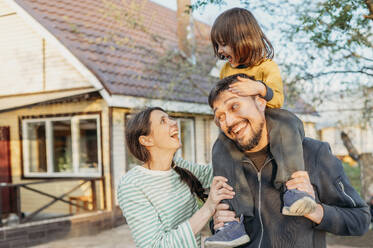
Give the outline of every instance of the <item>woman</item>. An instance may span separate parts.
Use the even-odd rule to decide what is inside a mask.
[[[181,145],[178,135],[178,129],[176,121],[170,118],[161,108],[156,107],[147,109],[135,115],[128,123],[126,130],[127,145],[131,153],[138,159],[144,163],[142,166],[137,166],[124,175],[118,187],[118,201],[129,226],[137,247],[183,247],[192,248],[201,246],[200,231],[214,214],[217,204],[223,199],[233,199],[234,193],[224,177],[218,177],[212,178],[212,166],[200,165],[190,163],[181,159],[173,161],[174,155]],[[206,197],[203,188],[208,188],[211,183],[210,192],[203,206],[199,209],[194,194],[203,201]]]

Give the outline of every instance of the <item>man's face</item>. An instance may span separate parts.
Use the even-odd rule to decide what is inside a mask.
[[[264,108],[265,110],[266,101],[258,96],[252,96],[244,97],[236,95],[226,90],[226,91],[221,92],[213,104],[215,122],[225,134],[229,138],[234,141],[245,151],[249,151],[257,146],[262,136],[262,130],[265,123]]]

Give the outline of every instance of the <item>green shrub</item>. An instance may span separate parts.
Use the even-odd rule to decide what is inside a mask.
[[[360,167],[358,166],[353,167],[346,163],[343,163],[343,166],[344,170],[350,181],[352,186],[356,189],[359,194],[360,194],[361,190],[360,170]]]

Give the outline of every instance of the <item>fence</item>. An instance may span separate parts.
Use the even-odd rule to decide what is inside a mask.
[[[78,209],[83,209],[87,211],[97,211],[97,197],[96,186],[95,182],[99,181],[103,182],[103,178],[82,178],[78,179],[50,179],[42,181],[23,183],[14,184],[8,183],[0,183],[0,227],[3,226],[3,222],[2,215],[3,217],[2,204],[2,195],[3,189],[9,188],[12,196],[14,206],[13,211],[18,216],[19,224],[30,222],[40,213],[52,205],[57,202],[62,202],[70,205],[70,215],[71,213],[71,207],[74,206]],[[22,213],[21,208],[21,188],[34,192],[52,199],[51,201],[34,211],[26,216]],[[82,181],[77,185],[72,188],[66,192],[57,196],[34,188],[33,189],[32,185],[37,185],[51,183],[56,183],[65,182],[68,181]],[[68,200],[63,199],[84,185],[89,182],[91,189],[90,204],[92,205],[92,209],[89,209],[87,204],[87,199],[84,199],[84,201],[80,201],[75,197],[69,197]]]

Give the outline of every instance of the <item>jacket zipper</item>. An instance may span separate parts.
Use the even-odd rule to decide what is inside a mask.
[[[264,228],[262,219],[261,214],[261,169],[257,174],[258,181],[259,185],[259,199],[258,208],[259,218],[261,226],[261,234],[259,243],[258,248],[262,247],[261,246],[262,241],[264,234]],[[262,169],[264,166],[261,168]]]
[[[259,196],[258,211],[261,228],[261,234],[258,247],[259,248],[261,247],[262,239],[263,241],[264,231],[264,227],[261,214],[261,175],[262,169],[274,158],[269,158],[271,159],[267,160],[260,170],[258,171],[256,167],[254,166],[250,160],[246,160],[250,165],[254,167],[254,168],[257,172],[257,177],[259,185]]]
[[[354,207],[356,207],[356,204],[352,197],[349,196],[345,191],[344,186],[341,180],[340,182],[339,180],[338,184],[339,184],[344,195],[348,197],[351,201],[352,202]]]

